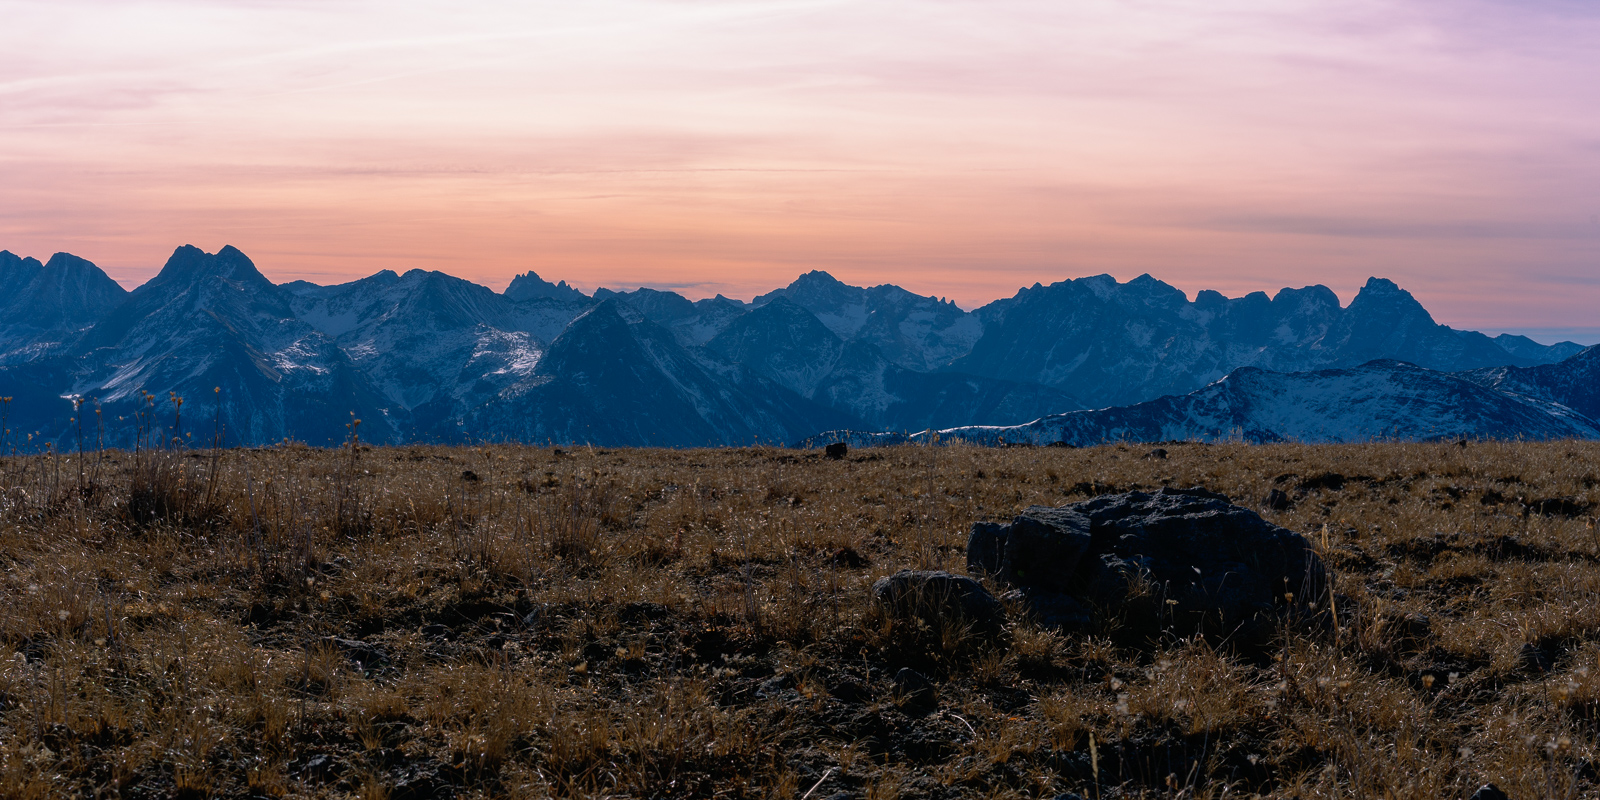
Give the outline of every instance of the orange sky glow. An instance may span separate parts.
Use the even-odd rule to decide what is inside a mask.
[[[152,276],[176,245],[239,246],[275,281],[345,282],[382,269],[436,269],[499,288],[526,269],[585,288],[647,286],[747,298],[817,268],[862,286],[890,282],[973,307],[1035,283],[1106,272],[1125,280],[1147,272],[1191,293],[1211,287],[1230,295],[1323,282],[1347,301],[1369,274],[1395,278],[1447,325],[1600,342],[1600,12],[1587,2],[1352,2],[1236,0],[1181,2],[598,0],[581,3],[64,1],[0,3],[0,248],[42,258],[63,250],[94,260],[128,288]]]

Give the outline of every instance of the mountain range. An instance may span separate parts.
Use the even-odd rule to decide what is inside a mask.
[[[856,446],[876,446],[906,442],[961,441],[991,445],[1038,445],[1091,446],[1108,442],[1233,441],[1256,443],[1289,442],[1361,442],[1377,440],[1600,439],[1600,422],[1555,399],[1561,398],[1578,405],[1594,401],[1600,349],[1598,345],[1555,365],[1445,373],[1394,360],[1375,360],[1354,368],[1282,373],[1246,366],[1199,390],[1126,406],[1068,412],[1013,426],[962,426],[913,434],[885,432],[834,431],[806,442],[814,446],[842,440]],[[1539,395],[1505,391],[1508,382],[1524,389],[1543,376],[1549,389]]]
[[[345,284],[271,283],[240,250],[227,246],[214,254],[185,245],[145,284],[127,292],[91,262],[63,253],[44,263],[0,250],[0,388],[11,446],[72,443],[78,432],[74,398],[90,404],[96,441],[125,446],[141,435],[253,445],[293,439],[321,446],[345,441],[353,427],[371,443],[517,441],[566,444],[692,446],[798,442],[824,431],[1006,430],[1019,441],[1206,438],[1225,428],[1258,440],[1487,435],[1543,438],[1600,435],[1595,349],[1455,330],[1437,323],[1410,294],[1386,279],[1371,278],[1347,307],[1322,285],[1231,299],[1207,290],[1194,298],[1147,275],[1124,283],[1103,275],[1031,287],[972,311],[889,284],[863,289],[815,271],[749,302],[719,296],[694,302],[669,290],[598,290],[592,295],[526,272],[500,292],[436,271],[385,272]]]

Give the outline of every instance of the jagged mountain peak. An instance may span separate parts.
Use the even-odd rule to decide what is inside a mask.
[[[183,245],[174,251],[156,277],[137,289],[170,289],[190,286],[211,278],[250,285],[254,288],[269,288],[274,286],[256,267],[251,259],[232,245],[226,245],[213,255],[193,245]]]
[[[1272,298],[1273,303],[1287,303],[1300,306],[1311,306],[1330,307],[1334,309],[1342,308],[1341,303],[1336,293],[1325,285],[1318,284],[1299,288],[1283,287]]]
[[[828,273],[820,270],[813,270],[799,276],[786,287],[756,297],[752,302],[756,305],[762,305],[782,295],[814,311],[820,308],[859,305],[865,302],[867,290],[844,283]]]
[[[7,291],[0,298],[0,363],[26,361],[60,349],[122,301],[128,293],[93,262],[65,253],[56,253],[45,265],[32,258],[20,258],[8,252],[0,253],[0,283]]]
[[[1358,313],[1365,309],[1379,304],[1400,313],[1419,314],[1426,317],[1429,322],[1433,324],[1433,318],[1413,295],[1393,281],[1385,278],[1371,277],[1358,292],[1348,308],[1349,311]]]
[[[543,279],[534,270],[515,276],[502,294],[507,298],[514,301],[527,301],[542,298],[549,298],[569,302],[579,302],[589,299],[588,295],[567,284],[565,280],[553,284]]]
[[[293,417],[284,403],[363,407],[363,415],[386,414],[396,437],[422,440],[511,435],[515,432],[617,443],[690,443],[768,440],[822,411],[883,429],[971,423],[1006,425],[1089,404],[1118,407],[1206,386],[1281,383],[1274,375],[1363,365],[1400,381],[1414,369],[1371,359],[1397,359],[1440,371],[1550,363],[1557,349],[1517,337],[1491,338],[1438,325],[1412,295],[1393,281],[1373,277],[1346,308],[1325,285],[1232,297],[1206,289],[1193,297],[1146,273],[1125,282],[1104,274],[1035,286],[973,312],[887,283],[863,289],[816,269],[749,303],[718,296],[693,302],[668,289],[598,290],[592,299],[563,282],[553,284],[529,270],[501,292],[434,270],[383,271],[336,287],[296,281],[275,287],[235,246],[211,254],[188,245],[176,249],[155,279],[127,294],[90,262],[62,253],[45,264],[0,251],[0,278],[12,293],[0,322],[0,369],[51,357],[49,370],[29,372],[49,403],[72,391],[114,402],[140,388],[205,393],[220,385],[239,405],[226,413],[260,442],[278,439],[283,430],[340,433],[307,416]],[[1551,405],[1592,402],[1595,368],[1579,359],[1558,369],[1533,372],[1506,367],[1479,380]],[[530,428],[486,408],[510,397],[535,398],[517,407],[537,422]],[[46,336],[31,328],[56,307],[81,309],[81,321],[62,320]],[[1364,383],[1389,392],[1400,384],[1374,378]],[[639,416],[630,420],[598,420],[611,413]]]
[[[822,270],[812,270],[798,276],[788,287],[792,289],[821,288],[836,288],[841,287],[852,288],[827,272]]]
[[[1367,292],[1377,295],[1386,294],[1405,294],[1409,296],[1409,293],[1402,289],[1397,283],[1390,279],[1370,276],[1360,291]]]
[[[97,267],[89,260],[64,252],[57,252],[51,256],[44,266],[45,269],[67,271],[86,271]]]

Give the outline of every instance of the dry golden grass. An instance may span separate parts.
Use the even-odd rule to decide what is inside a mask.
[[[1600,446],[1589,443],[1260,447],[1168,445],[1168,459],[1145,458],[1149,448],[880,448],[831,462],[815,452],[768,449],[673,451],[500,447],[234,451],[9,458],[0,464],[0,797],[747,797],[822,798],[1091,797],[1464,797],[1491,780],[1517,798],[1597,796],[1596,736],[1600,731]],[[1110,491],[1200,485],[1256,508],[1277,488],[1294,504],[1263,516],[1309,536],[1336,572],[1336,626],[1287,632],[1274,653],[1239,656],[1194,639],[1129,644],[1108,628],[1093,636],[1067,636],[1022,622],[993,640],[960,629],[912,631],[871,607],[871,580],[905,567],[962,570],[968,524]],[[923,671],[937,687],[933,704],[913,703],[893,685],[903,665]]]

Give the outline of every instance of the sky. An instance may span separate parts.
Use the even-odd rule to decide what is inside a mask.
[[[587,289],[645,286],[746,298],[818,268],[856,285],[894,283],[971,308],[1035,283],[1109,272],[1123,281],[1147,272],[1190,293],[1210,287],[1229,295],[1322,283],[1348,302],[1369,275],[1397,280],[1447,325],[1600,342],[1600,8],[1587,0],[1372,2],[1365,0],[971,0],[593,0],[558,2],[0,0],[0,248],[43,259],[60,250],[91,259],[130,289],[153,275],[176,246],[239,247],[274,281],[346,282],[382,269],[435,269],[499,288],[527,269]]]

